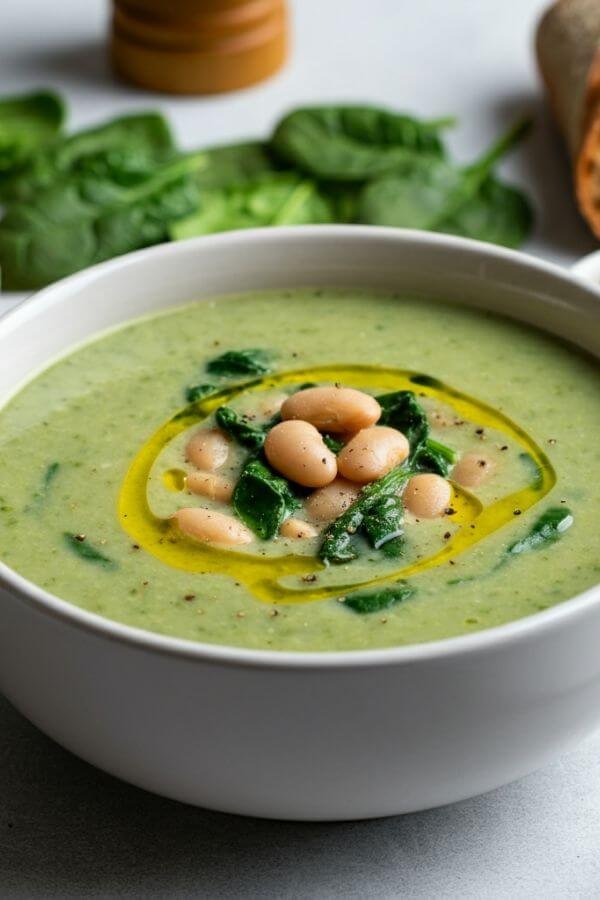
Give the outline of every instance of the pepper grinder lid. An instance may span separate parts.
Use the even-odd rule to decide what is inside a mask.
[[[284,63],[287,53],[288,18],[285,0],[113,0],[111,51],[113,67],[120,76],[146,89],[176,94],[209,94],[236,90],[258,82],[274,74]]]

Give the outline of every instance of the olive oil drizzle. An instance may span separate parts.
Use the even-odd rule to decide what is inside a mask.
[[[526,432],[501,412],[433,378],[414,372],[387,367],[354,365],[305,368],[249,380],[230,386],[186,406],[160,427],[143,446],[134,459],[123,481],[118,503],[120,524],[136,543],[167,565],[190,572],[222,574],[244,584],[256,598],[268,603],[308,602],[339,596],[349,591],[397,581],[452,560],[513,519],[515,509],[526,510],[540,501],[556,483],[556,474],[547,456]],[[148,479],[156,458],[170,442],[185,430],[202,422],[219,407],[248,392],[259,392],[308,382],[338,382],[347,386],[378,391],[411,389],[450,405],[460,418],[506,434],[531,456],[540,474],[535,482],[484,507],[475,497],[457,485],[453,485],[453,524],[460,526],[437,554],[400,567],[394,572],[358,583],[320,587],[311,580],[296,588],[281,584],[281,579],[296,575],[300,578],[317,573],[325,567],[319,559],[295,554],[271,558],[245,551],[232,551],[194,542],[180,534],[171,521],[154,515],[147,500]],[[173,490],[178,488],[178,476],[165,474]]]

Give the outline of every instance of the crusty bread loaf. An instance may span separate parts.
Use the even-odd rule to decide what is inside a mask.
[[[573,161],[575,189],[580,209],[596,235],[600,238],[600,0],[557,0],[545,14],[538,27],[536,45],[539,66],[548,90],[554,113],[565,138]]]

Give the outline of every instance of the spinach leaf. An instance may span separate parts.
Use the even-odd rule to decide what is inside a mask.
[[[426,414],[416,399],[414,392],[406,390],[381,395],[375,398],[383,410],[378,424],[394,428],[402,432],[409,442],[412,454],[425,441],[429,432],[429,426]]]
[[[446,478],[449,474],[452,467],[458,460],[458,454],[453,450],[440,442],[430,438],[427,438],[422,445],[418,447],[411,460],[411,467],[416,471],[434,473]]]
[[[355,538],[363,524],[366,510],[357,500],[326,529],[318,554],[321,560],[327,564],[332,563],[336,564],[349,562],[357,558],[359,554]]]
[[[198,173],[198,183],[203,189],[208,190],[254,181],[260,177],[277,171],[277,167],[270,154],[267,145],[261,142],[245,142],[227,145],[205,149],[206,165],[203,170]]]
[[[37,288],[93,264],[136,249],[166,240],[168,223],[187,214],[197,203],[199,192],[194,173],[205,165],[204,153],[176,159],[156,168],[152,174],[134,186],[123,186],[110,181],[83,179],[60,182],[40,193],[32,203],[12,205],[0,225],[0,264],[3,275],[3,286],[9,290]]]
[[[264,374],[269,372],[271,356],[267,351],[260,349],[247,349],[236,351],[228,351],[209,361],[205,369],[211,374],[226,377],[254,374]]]
[[[536,521],[527,535],[509,546],[506,553],[509,558],[538,548],[543,545],[555,542],[570,528],[574,520],[571,511],[565,507],[553,507],[546,510]]]
[[[193,403],[207,396],[215,391],[216,389],[215,385],[207,383],[200,383],[198,384],[188,386],[185,390],[185,398],[188,403]]]
[[[42,491],[46,492],[57,475],[60,468],[60,464],[58,461],[54,461],[54,462],[48,465],[45,471],[43,478],[42,487]]]
[[[364,525],[366,515],[378,505],[389,498],[395,498],[399,490],[412,473],[403,466],[398,466],[377,481],[371,483],[363,488],[358,498],[326,529],[319,552],[320,558],[327,563],[339,563],[351,561],[358,556],[354,538]],[[373,520],[369,524],[371,531],[371,539],[377,535],[381,536],[386,525],[382,524],[376,529]],[[390,534],[390,538],[399,536]]]
[[[52,485],[60,469],[60,464],[57,460],[47,466],[42,477],[40,486],[33,495],[32,503],[24,508],[24,512],[29,512],[33,509],[38,509],[43,504]]]
[[[475,195],[435,228],[438,231],[498,244],[511,248],[519,248],[530,234],[533,223],[533,212],[527,197],[519,190],[501,182],[491,174],[484,181]]]
[[[457,167],[443,159],[421,157],[415,165],[408,170],[377,179],[364,188],[359,205],[358,218],[368,224],[417,228],[435,231],[442,231],[496,240],[514,246],[526,236],[531,222],[531,214],[526,199],[513,189],[507,188],[491,176],[495,165],[522,138],[529,128],[529,122],[520,122],[487,151],[481,159],[464,168]]]
[[[326,181],[320,180],[319,185],[321,191],[328,199],[332,211],[334,223],[349,224],[358,222],[358,210],[362,187],[362,182],[344,182]]]
[[[324,444],[334,453],[338,454],[345,444],[340,440],[329,434],[325,433],[322,436]]]
[[[381,550],[385,557],[394,558],[402,555],[404,547],[404,531],[403,504],[401,498],[397,495],[391,495],[382,498],[371,505],[365,513],[362,527],[367,538],[375,550]]]
[[[404,433],[410,444],[409,466],[416,472],[431,472],[447,478],[451,467],[456,463],[458,457],[455,451],[443,444],[429,437],[429,425],[425,411],[418,402],[413,391],[404,390],[382,395],[376,398],[382,408],[379,424],[390,426]]]
[[[259,537],[266,540],[276,536],[283,521],[290,513],[300,505],[291,490],[287,481],[274,473],[261,461],[253,458],[246,463],[234,490],[233,499],[233,507],[239,518]]]
[[[39,193],[57,182],[68,182],[81,179],[89,181],[105,180],[126,187],[148,178],[157,166],[174,156],[174,146],[169,126],[159,113],[142,113],[117,118],[98,126],[77,132],[62,140],[58,140],[33,154],[22,171],[4,185],[1,195],[10,202],[33,200]]]
[[[96,548],[82,535],[75,535],[68,532],[64,532],[63,537],[67,546],[78,556],[82,559],[99,565],[107,569],[113,569],[117,567],[116,563]]]
[[[264,443],[269,428],[271,424],[270,422],[265,426],[257,426],[246,420],[235,411],[229,407],[224,406],[217,409],[215,416],[216,423],[221,429],[233,437],[238,443],[247,448],[254,451],[260,450]]]
[[[410,116],[368,106],[328,106],[297,109],[285,116],[278,124],[271,139],[271,147],[276,156],[303,172],[321,179],[347,182],[362,181],[394,171],[410,171],[416,159],[422,156],[440,158],[444,156],[444,149],[439,136],[442,127],[451,124],[450,120],[429,123],[420,121]]]
[[[462,188],[462,172],[449,161],[433,159],[428,160],[418,159],[409,170],[379,178],[367,184],[363,190],[358,207],[358,218],[363,223],[393,227],[405,227],[434,231],[440,221],[447,217],[447,210],[454,196]]]
[[[387,609],[398,603],[408,599],[414,594],[414,589],[403,582],[399,582],[389,587],[353,592],[345,597],[344,605],[359,614],[365,614],[377,612]]]
[[[175,240],[228,230],[273,226],[331,223],[335,220],[331,204],[314,182],[292,174],[273,174],[256,182],[235,185],[201,193],[197,210],[189,216],[172,224],[169,230],[170,237]]]
[[[3,180],[8,178],[26,163],[31,154],[54,139],[61,129],[65,115],[65,107],[62,100],[56,93],[48,91],[40,91],[13,97],[5,97],[0,100],[0,176]]]

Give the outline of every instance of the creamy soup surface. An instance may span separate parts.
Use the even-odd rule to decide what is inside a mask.
[[[254,648],[307,651],[378,648],[422,642],[473,632],[526,616],[570,598],[598,582],[600,539],[596,512],[600,465],[600,375],[597,363],[556,340],[506,319],[458,306],[373,292],[323,289],[255,293],[193,303],[158,316],[136,321],[81,347],[35,378],[0,413],[0,558],[13,569],[54,594],[89,611],[140,628],[197,641]],[[315,488],[291,483],[292,517],[302,523],[264,540],[239,518],[228,494],[251,457],[269,466],[263,450],[252,450],[228,433],[226,456],[212,472],[225,492],[188,489],[206,474],[190,457],[189,443],[199,431],[216,430],[215,410],[224,405],[255,432],[276,421],[281,403],[308,385],[352,387],[376,398],[409,390],[427,419],[429,447],[449,448],[453,460],[447,463],[448,498],[434,517],[419,516],[404,475],[394,513],[402,522],[386,552],[363,524],[348,537],[354,559],[323,561],[323,542],[333,522],[319,520],[309,499]],[[236,518],[243,540],[234,546],[199,542],[179,527],[178,511],[198,508]],[[267,373],[214,374],[206,365],[226,352],[261,349]],[[343,446],[353,435],[327,435],[328,465],[342,467]],[[548,512],[555,531],[544,532],[539,523]],[[363,496],[358,483],[346,506]],[[194,397],[189,386],[212,385]],[[263,507],[245,501],[249,516]],[[415,454],[399,465],[417,465]],[[366,604],[351,599],[366,593]]]

